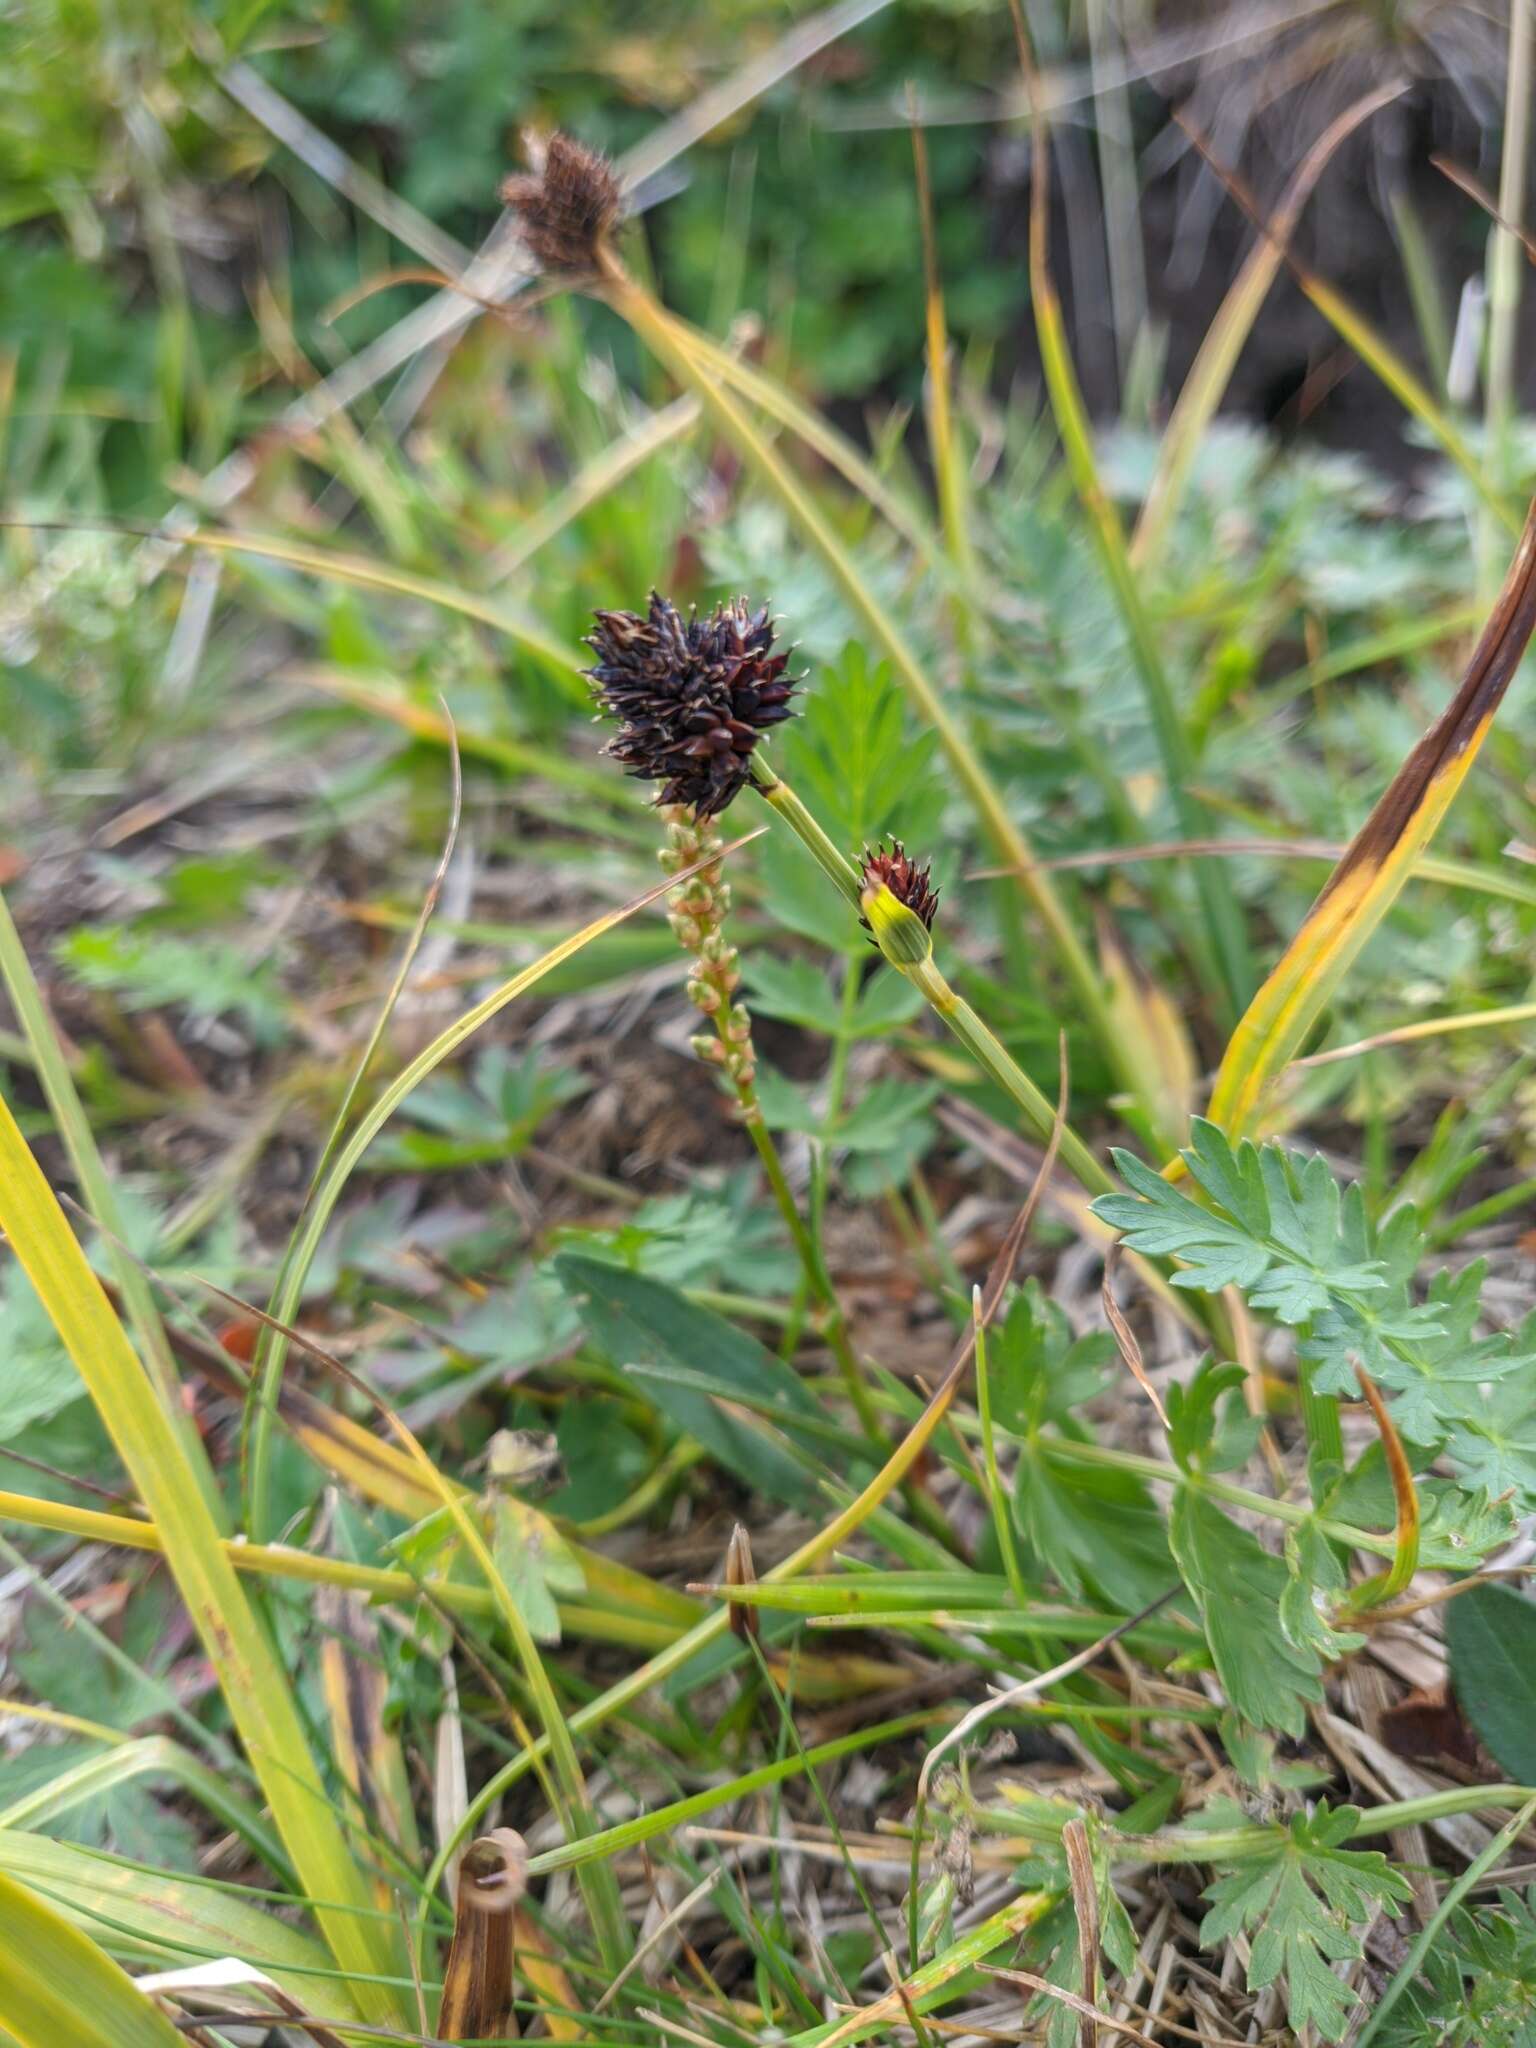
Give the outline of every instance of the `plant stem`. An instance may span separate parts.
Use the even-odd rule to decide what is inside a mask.
[[[802,1216],[773,1138],[767,1128],[755,1084],[756,1066],[749,1012],[734,999],[739,980],[736,951],[723,932],[731,895],[717,859],[722,843],[711,819],[698,817],[689,806],[672,805],[663,810],[668,839],[660,860],[669,871],[707,861],[688,884],[669,894],[670,924],[694,962],[689,997],[706,1017],[715,1036],[695,1039],[695,1049],[717,1066],[736,1097],[740,1118],[757,1152],[767,1182],[799,1259],[808,1291],[819,1307],[817,1326],[834,1357],[851,1402],[871,1445],[883,1454],[889,1445],[849,1336],[845,1318],[817,1238]]]
[[[1356,2042],[1355,2048],[1366,2048],[1423,1964],[1429,1950],[1464,1897],[1507,1852],[1536,1812],[1536,1798],[1530,1800],[1513,1816],[1452,1885],[1411,1946]]]
[[[1011,1509],[999,1476],[991,1409],[986,1322],[982,1310],[981,1289],[973,1289],[972,1304],[975,1333],[975,1362],[976,1392],[987,1493],[1005,1574],[1021,1611],[1027,1611],[1029,1599],[1020,1568],[1012,1523]]]
[[[987,1074],[1023,1112],[1031,1131],[1047,1143],[1057,1121],[1053,1106],[972,1009],[930,962],[898,967]],[[767,782],[760,777],[756,785],[760,794],[794,831],[843,896],[857,909],[861,885],[860,872],[838,849],[798,797],[781,778]],[[1115,1191],[1116,1183],[1078,1135],[1068,1126],[1062,1134],[1060,1156],[1084,1187],[1096,1195]]]
[[[893,667],[913,705],[935,731],[1000,860],[1018,877],[1018,883],[1045,927],[1089,1028],[1133,1095],[1138,1078],[1127,1061],[1094,962],[1079,937],[1049,875],[1041,867],[981,760],[826,518],[783,461],[691,345],[687,332],[634,280],[610,250],[601,253],[607,301],[679,382],[696,392],[723,435],[783,505],[823,559],[847,602]]]
[[[1509,482],[1509,431],[1514,412],[1519,311],[1525,258],[1518,234],[1524,210],[1533,75],[1533,10],[1527,0],[1517,0],[1510,10],[1505,109],[1498,206],[1504,225],[1495,224],[1491,230],[1488,257],[1489,326],[1485,402],[1485,459],[1494,489],[1501,492]],[[1479,525],[1486,594],[1498,588],[1498,537],[1496,521],[1485,511]]]

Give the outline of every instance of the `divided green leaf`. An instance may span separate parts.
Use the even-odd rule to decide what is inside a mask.
[[[1357,2000],[1329,1966],[1362,1956],[1361,1929],[1383,1911],[1394,1916],[1411,1894],[1409,1885],[1380,1852],[1345,1849],[1359,1822],[1359,1810],[1348,1806],[1332,1809],[1322,1800],[1311,1815],[1296,1814],[1288,1827],[1275,1826],[1270,1850],[1219,1869],[1204,1896],[1213,1903],[1200,1929],[1202,1944],[1210,1949],[1240,1933],[1250,1941],[1248,1988],[1259,1991],[1284,1975],[1291,2028],[1313,2026],[1324,2040],[1341,2040]],[[1207,1808],[1205,1818],[1214,1825],[1244,1818],[1237,1807]]]

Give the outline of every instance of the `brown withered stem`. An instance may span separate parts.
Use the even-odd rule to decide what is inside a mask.
[[[464,1852],[458,1874],[454,1931],[445,1970],[437,2028],[443,2039],[516,2039],[514,1910],[527,1889],[527,1847],[521,1835],[508,1827],[473,1841]]]
[[[524,242],[541,270],[575,276],[596,274],[601,265],[601,252],[622,211],[622,188],[609,160],[558,130],[545,137],[527,133],[523,141],[530,169],[507,177],[502,188],[502,200],[517,212]]]

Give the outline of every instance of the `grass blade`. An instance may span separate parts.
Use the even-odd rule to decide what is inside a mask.
[[[0,895],[0,971],[56,1127],[64,1143],[85,1203],[105,1231],[107,1254],[135,1337],[164,1407],[189,1454],[189,1464],[202,1486],[212,1515],[220,1519],[223,1511],[205,1461],[194,1451],[195,1433],[181,1402],[175,1366],[166,1332],[146,1276],[121,1247],[123,1220],[88,1119],[28,957],[5,900]]]
[[[1065,460],[1122,619],[1161,757],[1165,782],[1184,838],[1197,838],[1211,829],[1203,807],[1190,792],[1196,773],[1195,753],[1161,659],[1151,621],[1143,604],[1119,516],[1099,479],[1091,429],[1067,341],[1065,323],[1048,262],[1048,135],[1022,20],[1015,14],[1020,53],[1031,90],[1034,170],[1031,187],[1029,254],[1031,300],[1047,389]],[[1227,872],[1218,865],[1202,864],[1194,873],[1209,944],[1229,1017],[1237,1016],[1246,1002],[1256,979],[1242,916]],[[1120,1042],[1112,1027],[1108,1042]],[[1139,1075],[1129,1081],[1135,1092]]]
[[[1449,458],[1461,469],[1487,508],[1512,531],[1518,531],[1518,518],[1504,496],[1491,484],[1477,455],[1446,412],[1412,370],[1366,320],[1333,287],[1294,256],[1282,243],[1279,250],[1298,285],[1346,343],[1436,440]],[[1241,179],[1213,156],[1201,136],[1181,122],[1194,145],[1259,232],[1272,240],[1276,232]]]
[[[1201,441],[1226,392],[1240,354],[1279,272],[1298,219],[1333,154],[1352,131],[1407,89],[1402,80],[1384,85],[1346,109],[1321,135],[1296,171],[1268,230],[1253,247],[1207,330],[1172,411],[1159,448],[1156,469],[1131,540],[1129,557],[1137,570],[1152,567],[1162,553],[1178,514]]]
[[[1208,1115],[1234,1136],[1251,1130],[1270,1086],[1299,1048],[1345,972],[1387,912],[1448,811],[1478,752],[1536,626],[1536,506],[1534,502],[1502,591],[1451,704],[1417,744],[1342,857],[1292,942],[1244,1015],[1227,1048],[1213,1091]]]
[[[182,2037],[163,2012],[104,1951],[54,1909],[7,1875],[0,1874],[0,1916],[7,1937],[0,1953],[0,2025],[24,2048],[179,2048]]]
[[[163,1965],[235,1955],[271,1974],[292,1993],[308,1994],[314,1980],[327,1977],[326,2000],[333,2010],[353,2017],[356,2008],[321,1944],[229,1887],[149,1869],[128,1860],[28,1832],[0,1830],[0,1871],[56,1907],[71,1923],[91,1933],[116,1956]]]
[[[342,1145],[336,1148],[313,1193],[284,1268],[282,1283],[269,1314],[272,1321],[289,1325],[295,1318],[308,1274],[332,1214],[351,1173],[396,1109],[424,1079],[464,1044],[486,1022],[588,944],[660,898],[707,863],[700,862],[668,878],[571,935],[500,986],[444,1030],[383,1089]],[[279,1406],[281,1377],[288,1346],[287,1336],[278,1331],[267,1356],[261,1399],[275,1417]],[[728,854],[759,835],[752,832],[725,849]]]
[[[385,2025],[401,2018],[393,1992],[376,1980],[396,1973],[400,1956],[394,1933],[343,1909],[372,1906],[367,1884],[341,1833],[306,1739],[287,1674],[278,1662],[226,1555],[201,1482],[8,1106],[0,1097],[0,1224],[83,1380],[156,1527],[183,1600],[216,1674],[291,1861],[310,1897],[335,1903],[339,1910],[316,1909],[336,1961],[356,1982],[360,2006]]]

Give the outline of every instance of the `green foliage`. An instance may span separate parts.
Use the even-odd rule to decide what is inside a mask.
[[[228,1016],[239,1021],[259,1045],[279,1042],[286,1028],[287,1008],[278,973],[271,960],[254,956],[243,947],[204,934],[195,939],[118,923],[79,927],[60,941],[56,950],[60,962],[85,986],[118,996],[129,1009],[181,1008],[204,1023]]]
[[[1204,1895],[1212,1903],[1201,1928],[1202,1941],[1210,1945],[1242,1932],[1250,1940],[1249,1987],[1258,1991],[1284,1975],[1290,2024],[1298,2030],[1311,2024],[1325,2040],[1341,2039],[1356,2000],[1330,1969],[1332,1963],[1358,1958],[1363,1952],[1359,1931],[1381,1911],[1393,1916],[1412,1894],[1407,1882],[1378,1851],[1353,1851],[1344,1847],[1359,1824],[1359,1809],[1320,1802],[1310,1815],[1296,1814],[1288,1827],[1275,1826],[1270,1851],[1219,1870]],[[1240,1817],[1240,1809],[1225,1803],[1206,1808],[1203,1818],[1215,1827]]]
[[[819,1416],[817,1405],[796,1374],[742,1330],[660,1282],[575,1253],[561,1253],[555,1270],[597,1345],[634,1388],[747,1484],[792,1505],[809,1505],[815,1498],[815,1480],[807,1464],[780,1445],[779,1432],[796,1442],[795,1421]],[[736,1404],[743,1396],[771,1417],[759,1423]],[[820,1452],[818,1439],[806,1437],[805,1448]]]
[[[1521,1500],[1536,1500],[1536,1323],[1519,1332],[1474,1338],[1486,1268],[1480,1263],[1434,1277],[1422,1302],[1411,1291],[1425,1249],[1422,1225],[1409,1204],[1395,1209],[1381,1226],[1371,1226],[1358,1184],[1342,1190],[1323,1160],[1245,1141],[1234,1149],[1216,1126],[1197,1118],[1185,1162],[1206,1199],[1204,1205],[1122,1151],[1115,1162],[1134,1195],[1101,1197],[1094,1210],[1136,1249],[1182,1260],[1173,1284],[1210,1294],[1235,1284],[1254,1307],[1298,1329],[1301,1354],[1312,1362],[1315,1391],[1350,1396],[1358,1392],[1357,1363],[1392,1394],[1392,1420],[1425,1461],[1447,1450],[1468,1487],[1493,1496],[1513,1489]]]
[[[1094,1435],[1080,1412],[1104,1388],[1116,1347],[1107,1332],[1074,1339],[1062,1311],[1032,1282],[1018,1293],[988,1345],[996,1424],[1019,1441],[1011,1504],[1018,1532],[1037,1566],[1075,1597],[1091,1591],[1122,1612],[1133,1613],[1168,1590],[1176,1575],[1162,1516],[1145,1482],[1130,1475],[1074,1462],[1053,1448],[1053,1440],[1091,1444]]]
[[[377,1162],[406,1168],[447,1169],[517,1157],[530,1144],[540,1124],[560,1106],[584,1094],[590,1084],[574,1071],[552,1065],[535,1049],[517,1060],[505,1047],[490,1046],[475,1056],[468,1083],[434,1078],[412,1094],[401,1113],[410,1121],[424,1127],[421,1131],[390,1135],[380,1142]]]
[[[1475,1910],[1464,1907],[1455,1912],[1425,1958],[1424,1967],[1387,2017],[1376,2038],[1382,2048],[1528,2048],[1536,2034],[1536,1887],[1522,1894],[1503,1886],[1495,1902]]]
[[[1451,1681],[1459,1705],[1475,1732],[1508,1778],[1518,1784],[1536,1784],[1536,1606],[1512,1585],[1482,1584],[1459,1590],[1444,1609],[1444,1629]]]
[[[833,666],[814,669],[799,704],[800,715],[776,743],[775,757],[785,774],[838,844],[852,855],[876,844],[882,835],[896,829],[921,846],[930,840],[943,809],[942,786],[933,772],[936,750],[935,734],[915,731],[901,691],[887,663],[873,663],[861,643],[850,640]]]

